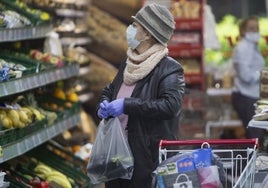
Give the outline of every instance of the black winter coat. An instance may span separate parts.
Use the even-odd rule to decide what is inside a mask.
[[[182,102],[185,86],[183,68],[177,61],[170,57],[165,56],[157,66],[144,78],[136,83],[136,85],[130,98],[125,98],[124,103],[124,114],[127,114],[129,117],[127,126],[129,143],[134,157],[134,171],[131,183],[131,188],[150,188],[152,179],[151,177],[152,171],[158,166],[158,146],[160,139],[177,140],[180,113],[182,108]],[[100,103],[104,100],[111,101],[115,99],[123,81],[123,74],[126,63],[124,63],[120,68],[118,73],[112,83],[103,89],[100,99]]]

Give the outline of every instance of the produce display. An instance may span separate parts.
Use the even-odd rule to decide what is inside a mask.
[[[33,4],[37,5],[41,7],[58,8],[67,8],[75,6],[82,9],[85,8],[84,5],[87,5],[89,1],[90,0],[21,0],[24,2],[29,4]]]
[[[60,120],[67,117],[72,114],[77,113],[80,108],[80,104],[78,100],[78,96],[74,89],[70,88],[67,90],[65,90],[58,88],[53,89],[49,88],[39,88],[32,92],[24,95],[20,95],[15,99],[11,97],[1,101],[0,106],[0,133],[1,137],[0,141],[0,145],[5,145],[9,143],[13,142],[26,136],[47,126],[52,125],[56,121]]]
[[[46,33],[51,29],[51,17],[47,12],[33,8],[39,6],[32,6],[20,0],[1,0],[0,5],[0,30],[2,42],[7,42],[7,45],[3,43],[0,55],[0,70],[1,86],[5,92],[1,94],[0,107],[0,135],[1,161],[0,170],[6,173],[5,180],[11,187],[30,188],[77,188],[90,187],[88,177],[76,169],[80,167],[67,166],[66,161],[73,156],[70,153],[69,158],[64,158],[50,154],[46,149],[44,152],[38,151],[38,155],[40,154],[53,161],[57,161],[56,164],[51,164],[36,157],[27,157],[24,153],[29,151],[56,135],[60,134],[64,130],[75,126],[79,119],[77,116],[80,109],[80,105],[76,91],[72,88],[53,91],[51,85],[61,79],[69,79],[76,76],[78,67],[74,65],[62,67],[73,62],[66,58],[52,55],[39,48],[39,39],[44,38]],[[44,105],[45,96],[42,100],[42,95],[51,97]],[[31,44],[27,39],[38,39]],[[4,183],[0,182],[0,188],[7,185]],[[21,47],[20,44],[25,44],[26,48]],[[18,42],[12,43],[16,40],[23,40]],[[82,166],[87,164],[79,163]],[[44,3],[48,1],[40,1]]]
[[[76,157],[71,153],[62,148],[60,148],[56,145],[48,142],[25,154],[17,158],[11,160],[1,165],[0,170],[6,173],[5,180],[9,182],[11,187],[16,187],[47,188],[90,188],[91,186],[90,182],[88,178],[84,173],[82,167],[86,167],[86,162]]]
[[[182,65],[184,69],[185,74],[199,74],[201,73],[200,64],[198,60],[193,58],[181,58],[183,59],[178,59],[178,60]]]
[[[89,29],[88,31],[90,36],[95,40],[96,40],[112,47],[116,47],[124,50],[127,48],[127,44],[125,38],[126,25],[121,22],[102,10],[97,7],[92,5],[93,6],[89,6],[89,10],[88,10],[90,14],[87,18],[87,25]]]
[[[64,188],[72,188],[72,186],[69,179],[62,173],[56,170],[45,164],[39,162],[34,169],[34,171],[36,174],[38,176],[44,179],[49,182],[55,182],[60,185]],[[75,181],[73,180],[72,180],[70,181]]]
[[[66,89],[63,88],[62,82],[59,82],[56,86],[56,87],[52,86],[48,88],[41,90],[38,91],[38,95],[36,95],[36,99],[39,106],[43,109],[54,112],[58,115],[57,116],[62,118],[67,116],[72,113],[76,112],[77,108],[78,110],[80,105],[79,101],[78,96],[74,88],[70,88]]]
[[[40,50],[33,49],[28,52],[29,53],[16,52],[8,50],[4,50],[0,52],[0,82],[2,81],[6,81],[15,78],[19,78],[26,75],[31,74],[35,74],[40,72],[44,70],[54,69],[56,67],[60,68],[67,64],[77,62],[75,58],[71,59],[63,56],[56,56],[46,52],[46,53],[40,51]]]
[[[255,115],[253,117],[254,120],[259,121],[268,120],[268,100],[266,99],[261,99],[257,101],[256,106]]]
[[[260,121],[264,120],[268,120],[268,73],[267,69],[263,69],[261,72],[260,79],[260,97],[258,101],[256,102],[255,107],[255,114],[253,117],[254,120]]]
[[[89,53],[85,48],[81,47],[74,47],[70,46],[67,51],[66,54],[67,58],[71,60],[72,61],[78,62],[78,64],[82,65],[86,64],[90,62],[90,59],[88,53]]]
[[[189,19],[198,18],[200,17],[201,5],[199,0],[173,0],[171,4],[171,12],[174,16],[176,18],[182,18]]]
[[[38,50],[31,50],[29,54],[31,58],[35,59],[36,60],[52,64],[58,67],[60,67],[64,66],[64,61],[62,57],[54,56],[49,53],[44,53]]]
[[[28,26],[31,24],[30,20],[28,19],[24,16],[16,12],[11,10],[7,10],[1,3],[0,5],[0,9],[2,9],[0,16],[0,27],[5,28],[17,28],[21,27]]]
[[[97,7],[93,5],[88,7],[89,14],[86,18],[86,22],[88,29],[88,33],[93,42],[87,48],[92,52],[102,57],[108,61],[117,64],[122,62],[126,51],[128,46],[126,40],[126,36],[125,32],[127,26],[116,18]]]
[[[233,16],[234,15],[226,14],[221,21],[217,23],[216,28],[217,37],[218,37],[221,47],[219,50],[206,49],[205,52],[205,60],[207,64],[212,64],[219,65],[223,64],[230,59],[232,52],[232,50],[239,38],[239,30],[238,25],[241,20]],[[266,63],[268,65],[268,32],[268,18],[264,17],[260,17],[259,20],[260,33],[262,37],[259,42],[258,45],[264,57],[265,57]]]
[[[86,83],[92,92],[93,91],[99,91],[106,85],[112,81],[118,70],[112,65],[108,63],[108,62],[97,56],[91,53],[89,53],[90,62],[90,67],[91,71],[90,74],[85,75],[81,77],[82,79],[86,81]]]
[[[63,62],[57,59],[60,58],[58,57],[54,57],[50,59],[51,55],[46,53],[45,57],[47,57],[39,60],[38,59],[34,59],[34,57],[31,57],[31,52],[29,53],[30,55],[20,52],[16,52],[8,50],[4,50],[0,52],[1,64],[0,69],[4,67],[8,67],[10,71],[18,71],[14,73],[18,74],[15,76],[20,76],[20,77],[25,74],[30,74],[37,73],[44,70],[52,68],[52,64],[57,65],[58,64],[62,66]],[[44,62],[48,62],[49,63],[44,63]],[[36,50],[32,50],[30,51],[34,51]],[[40,53],[42,52],[37,51]],[[54,60],[52,59],[56,59],[57,60]]]
[[[41,121],[46,118],[45,117],[39,110],[33,107],[29,106],[24,106],[17,109],[0,109],[0,121],[3,128],[8,128],[6,129],[13,128],[23,128],[27,126],[28,126],[35,121]]]
[[[0,18],[0,23],[2,23],[0,26],[7,28],[16,28],[25,26],[30,25],[37,25],[44,24],[49,22],[51,18],[49,14],[46,12],[36,9],[30,7],[25,3],[19,0],[2,0],[0,4],[1,15]]]
[[[216,24],[216,30],[217,35],[220,45],[220,49],[216,50],[212,49],[205,49],[204,54],[204,58],[206,63],[207,81],[207,86],[211,87],[215,87],[216,84],[218,87],[231,88],[233,84],[233,75],[232,60],[231,55],[232,57],[232,51],[239,39],[239,24],[241,20],[237,18],[232,15],[228,14],[229,15],[224,16],[222,20]],[[258,43],[258,47],[262,54],[265,60],[267,67],[268,65],[268,19],[265,17],[259,17],[259,23],[261,38]]]

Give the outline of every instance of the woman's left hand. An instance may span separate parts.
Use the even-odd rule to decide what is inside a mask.
[[[119,115],[123,114],[124,108],[124,98],[120,98],[122,99],[117,99],[109,103],[106,107],[106,109],[109,115],[115,117],[119,116]]]

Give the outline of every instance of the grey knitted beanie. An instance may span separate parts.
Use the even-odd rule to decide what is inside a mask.
[[[147,31],[151,33],[156,40],[162,44],[166,45],[170,39],[172,35],[175,28],[175,24],[173,16],[170,12],[167,7],[158,4],[152,3],[140,9],[135,16],[132,16],[132,18],[144,27]]]

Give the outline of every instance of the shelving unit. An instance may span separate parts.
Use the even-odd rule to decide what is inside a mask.
[[[1,28],[0,31],[0,41],[2,42],[6,42],[22,40],[31,39],[43,38],[52,28],[52,24],[44,24],[46,25],[41,25],[32,27],[18,28],[7,29]]]
[[[91,38],[89,36],[87,28],[80,27],[82,22],[84,26],[85,24],[87,15],[89,14],[88,9],[89,3],[90,5],[90,0],[80,0],[78,1],[58,1],[55,6],[51,7],[34,5],[41,9],[45,10],[50,13],[54,15],[54,30],[59,34],[59,38],[63,49],[63,56],[67,56],[69,48],[81,47],[85,49],[86,46],[92,42]],[[79,91],[79,100],[83,103],[87,102],[91,99],[93,94],[85,87],[82,91]],[[78,74],[80,80],[83,75],[88,75],[91,71],[89,62],[84,64],[80,64]],[[64,30],[64,22],[70,25],[69,30]]]
[[[205,0],[198,0],[196,1],[190,0],[183,2],[193,2],[198,3],[200,7],[199,10],[199,16],[187,17],[177,17],[174,14],[175,23],[176,21],[176,28],[172,37],[168,45],[169,51],[169,55],[178,60],[184,67],[185,79],[188,88],[193,89],[191,88],[198,89],[204,91],[205,89],[204,57],[203,56],[204,44],[203,34],[204,30],[204,15],[203,11],[204,11]],[[173,3],[180,3],[183,1],[177,0],[144,0],[144,5],[152,3],[157,3],[166,6],[172,10],[173,6]],[[180,8],[184,5],[180,4]],[[187,12],[191,12],[191,10],[187,10]]]
[[[11,143],[0,146],[0,164],[6,161],[16,157],[32,149],[59,134],[65,130],[71,128],[75,126],[79,123],[80,119],[80,114],[77,112],[69,116],[64,118],[52,125],[44,125],[43,128],[24,137]],[[0,83],[0,97],[3,97],[33,89],[42,86],[61,80],[67,79],[79,75],[79,65],[75,64],[70,64],[60,68],[55,68],[28,75],[21,78],[8,81]],[[46,37],[47,32],[51,31],[52,25],[45,25],[47,26],[42,26],[13,29],[0,29],[0,36],[1,42],[9,42],[23,40],[28,40]]]
[[[80,114],[76,113],[61,121],[54,124],[50,126],[48,126],[35,133],[29,135],[22,139],[10,144],[4,146],[0,146],[0,163],[2,163],[13,158],[23,154],[28,151],[49,140],[61,133],[65,130],[69,129],[75,126],[79,123],[80,119]]]
[[[176,27],[174,34],[168,46],[170,55],[179,61],[183,65],[185,72],[185,77],[186,83],[188,88],[196,88],[202,90],[206,89],[205,88],[204,62],[203,55],[204,44],[203,35],[203,11],[205,0],[200,0],[196,1],[200,4],[199,17],[197,18],[182,18],[184,17],[179,18],[175,17]],[[192,64],[195,63],[194,71],[192,65],[188,66],[190,63]],[[179,0],[175,2],[180,2]]]
[[[88,15],[88,11],[87,6],[89,6],[90,2],[89,0],[82,0],[79,5],[74,2],[67,3],[61,2],[63,3],[58,3],[58,7],[52,8],[47,9],[47,10],[55,15],[55,26],[56,32],[58,32],[62,45],[64,49],[69,47],[71,45],[81,46],[89,44],[91,41],[88,35],[88,30],[85,28],[81,28],[77,27],[79,26],[81,27],[81,23],[84,19],[84,23],[87,15]],[[62,22],[66,21],[67,19],[70,23],[72,22],[75,26],[75,28],[74,28],[69,31],[65,30],[60,31],[58,26],[61,26]]]
[[[207,138],[218,138],[223,133],[225,129],[229,130],[232,129],[235,133],[235,130],[243,130],[243,126],[241,121],[237,116],[234,110],[233,109],[231,102],[232,88],[207,88],[206,93],[210,102],[211,106],[209,106],[213,109],[211,109],[210,110],[208,106],[208,111],[213,111],[216,116],[217,113],[217,119],[208,119],[206,123],[205,132],[206,139]],[[212,129],[215,129],[213,135],[212,133]],[[215,108],[217,108],[217,111],[215,111]],[[242,131],[241,134],[243,134]]]
[[[0,85],[0,97],[22,92],[42,86],[61,80],[62,80],[75,76],[79,73],[79,66],[75,64],[70,64],[72,65],[68,65],[61,68],[57,68],[50,70],[43,71],[33,75],[23,76],[22,78],[18,79],[11,80],[7,82],[1,82]]]
[[[205,84],[204,64],[203,51],[204,47],[203,32],[203,11],[205,0],[199,0],[195,3],[199,3],[199,16],[197,17],[193,15],[188,17],[187,15],[180,17],[176,17],[174,14],[174,18],[176,23],[176,28],[170,42],[168,46],[169,50],[169,55],[178,60],[183,66],[187,91],[183,101],[182,119],[180,123],[179,130],[179,134],[180,138],[196,138],[203,137],[205,120],[204,122],[206,102],[206,98],[204,94]],[[182,7],[181,1],[173,0],[173,3],[178,2]],[[186,10],[189,12],[192,10]]]
[[[253,119],[249,122],[248,126],[250,127],[263,129],[268,130],[268,121],[257,121]]]

